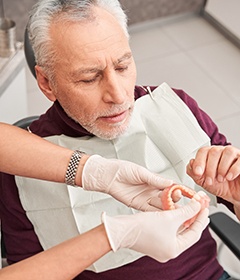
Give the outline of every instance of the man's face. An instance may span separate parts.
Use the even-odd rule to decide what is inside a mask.
[[[55,97],[69,116],[90,132],[99,137],[106,139],[113,139],[120,135],[127,129],[134,102],[134,88],[136,80],[136,69],[127,38],[122,29],[115,19],[108,13],[102,9],[96,8],[96,20],[86,23],[63,23],[53,24],[51,30],[51,35],[53,43],[57,51],[58,59],[55,64],[55,78],[54,83],[49,83],[52,91]]]

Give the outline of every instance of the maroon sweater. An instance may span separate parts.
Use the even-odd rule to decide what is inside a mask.
[[[216,245],[207,228],[203,233],[200,241],[176,258],[165,263],[160,263],[148,257],[143,257],[138,260],[124,266],[101,273],[96,273],[89,271],[85,271],[79,275],[76,279],[89,280],[121,280],[125,279],[134,280],[152,280],[177,279],[192,280],[199,279],[212,280],[219,279],[223,271],[216,258]],[[18,194],[18,190],[15,183],[14,176],[6,174],[1,174],[0,183],[0,210],[2,226],[2,233],[4,237],[7,253],[7,257],[10,264],[19,261],[35,254],[43,250],[35,233],[32,224],[28,219],[22,207]],[[55,102],[51,108],[36,121],[31,124],[30,128],[32,132],[42,137],[64,134],[73,137],[80,137],[90,134],[78,124],[68,117],[63,110],[58,102]],[[206,113],[199,108],[196,102],[183,91],[174,89],[176,93],[187,105],[195,116],[200,125],[210,138],[213,145],[228,145],[225,137],[219,133],[217,127]],[[135,91],[135,99],[147,94],[142,88],[136,86]],[[225,203],[232,211],[232,205],[218,198],[218,202]]]

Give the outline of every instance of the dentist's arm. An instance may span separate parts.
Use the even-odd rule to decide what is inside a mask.
[[[18,263],[7,267],[0,270],[0,280],[14,279],[23,280],[49,280],[61,280],[72,279],[86,268],[111,250],[116,251],[121,248],[130,248],[153,258],[161,262],[165,262],[176,257],[199,240],[202,232],[209,222],[207,209],[200,211],[201,205],[197,201],[193,200],[187,205],[172,211],[145,212],[141,212],[134,215],[126,215],[113,217],[109,217],[104,213],[102,219],[104,223],[93,229],[72,239]],[[179,232],[179,229],[184,222],[197,214],[195,222],[186,230]]]
[[[162,207],[159,195],[162,189],[172,184],[172,180],[165,179],[136,164],[126,161],[111,159],[106,159],[97,155],[91,156],[84,154],[81,159],[76,171],[75,184],[82,187],[86,190],[91,190],[108,193],[121,202],[136,209],[144,211],[155,211]],[[54,144],[22,129],[6,124],[0,123],[0,170],[6,173],[45,180],[65,183],[65,174],[73,151]],[[174,199],[178,200],[178,194]]]
[[[66,170],[68,163],[73,151],[53,144],[48,141],[17,127],[8,124],[0,123],[0,170],[6,173],[23,176],[58,182],[64,182]]]
[[[109,242],[103,225],[101,225],[89,231],[74,238],[64,242],[46,251],[44,251],[34,256],[4,268],[0,272],[0,280],[6,280],[14,279],[23,280],[33,280],[31,279],[40,280],[61,280],[72,279],[97,260],[111,250]]]

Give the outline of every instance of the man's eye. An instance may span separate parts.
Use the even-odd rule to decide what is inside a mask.
[[[117,67],[115,70],[119,72],[123,72],[127,70],[128,70],[128,66],[123,66],[125,67]]]
[[[88,80],[82,80],[81,82],[88,84],[94,83],[96,80],[96,78]]]
[[[81,83],[90,84],[91,84],[97,81],[100,76],[101,75],[97,75],[92,78],[90,79],[84,79],[80,81]]]

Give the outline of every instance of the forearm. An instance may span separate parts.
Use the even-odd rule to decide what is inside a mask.
[[[92,230],[63,243],[48,250],[18,263],[7,267],[1,270],[0,271],[0,276],[1,280],[13,279],[24,280],[30,280],[34,279],[37,280],[52,279],[50,280],[72,279],[81,272],[101,257],[110,251],[111,249],[103,224]]]
[[[69,161],[73,151],[54,144],[28,132],[13,126],[1,123],[0,126],[0,171],[8,173],[23,176],[58,182],[64,182],[65,178],[65,175]],[[78,170],[76,180],[76,184],[81,185],[81,175],[83,166],[88,156],[85,156],[81,161]]]

